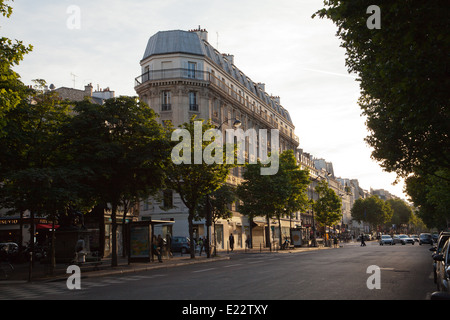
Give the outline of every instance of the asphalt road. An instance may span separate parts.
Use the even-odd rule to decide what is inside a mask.
[[[366,248],[353,244],[342,248],[293,253],[231,254],[230,260],[184,266],[137,273],[85,279],[81,279],[81,290],[68,290],[65,282],[26,284],[9,288],[1,293],[17,299],[70,300],[113,300],[117,299],[150,300],[242,300],[256,302],[266,300],[426,300],[435,289],[432,274],[430,246],[409,245],[381,246],[373,242],[368,242]],[[368,270],[371,265],[377,268],[375,272]]]

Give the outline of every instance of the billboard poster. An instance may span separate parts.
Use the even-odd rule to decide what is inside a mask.
[[[149,262],[151,257],[151,225],[150,221],[142,221],[138,222],[132,222],[129,226],[130,230],[129,235],[130,238],[129,243],[129,262]]]

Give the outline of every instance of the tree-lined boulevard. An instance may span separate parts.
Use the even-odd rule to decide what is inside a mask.
[[[81,279],[81,290],[68,290],[65,281],[51,282],[40,282],[11,286],[5,293],[11,298],[21,298],[20,292],[38,293],[40,299],[87,300],[97,299],[102,300],[128,299],[133,300],[222,300],[222,302],[237,300],[255,302],[267,300],[421,300],[428,299],[435,288],[432,278],[431,254],[428,245],[410,245],[380,246],[374,241],[362,247],[356,242],[345,244],[340,248],[292,252],[286,251],[274,253],[232,253],[229,260],[152,270],[145,272],[109,275],[101,277]],[[380,267],[380,289],[369,289],[367,282],[373,274],[367,273],[370,266]]]

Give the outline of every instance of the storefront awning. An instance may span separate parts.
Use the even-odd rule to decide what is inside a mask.
[[[51,229],[53,228],[52,224],[37,224],[36,226],[36,230],[43,229]],[[59,225],[54,225],[55,229],[58,229],[59,227]]]

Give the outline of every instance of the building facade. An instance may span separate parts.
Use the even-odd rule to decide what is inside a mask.
[[[223,130],[232,128],[233,122],[239,120],[243,131],[250,129],[267,129],[269,133],[267,139],[267,150],[271,152],[270,137],[270,129],[279,129],[279,152],[290,149],[296,151],[300,142],[294,133],[294,127],[288,111],[281,106],[279,97],[271,96],[265,92],[265,85],[253,81],[234,65],[234,56],[221,53],[208,43],[207,30],[199,29],[189,31],[175,30],[158,32],[149,39],[141,64],[141,75],[136,78],[135,89],[140,99],[144,101],[160,115],[159,121],[164,125],[169,120],[175,127],[188,121],[194,116],[203,119],[210,119],[212,123]],[[170,190],[164,190],[161,195],[162,201],[169,201],[172,205],[169,210],[161,201],[150,199],[141,203],[140,210],[142,219],[175,220],[173,225],[159,226],[155,233],[164,236],[167,232],[174,236],[188,236],[187,211],[179,196]],[[248,219],[237,211],[237,203],[232,203],[233,219],[216,222],[217,245],[219,250],[225,250],[229,247],[228,240],[231,234],[235,240],[235,248],[244,248],[252,227],[253,246],[264,245],[266,222],[264,217],[254,219],[254,224],[250,226]],[[295,219],[282,219],[282,235],[290,237],[290,227],[301,226],[301,218],[299,214]],[[242,180],[242,168],[237,167],[231,170],[227,183],[238,186]],[[194,229],[195,237],[206,236],[205,221],[197,221]],[[271,230],[271,240],[279,241],[278,229],[274,220]],[[248,162],[248,148],[245,153]]]

